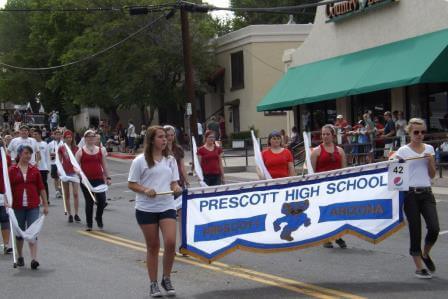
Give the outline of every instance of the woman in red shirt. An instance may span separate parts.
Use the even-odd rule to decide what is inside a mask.
[[[274,131],[268,135],[268,144],[269,148],[263,150],[262,155],[263,161],[266,167],[272,178],[279,178],[291,176],[296,176],[295,172],[293,158],[292,154],[289,149],[283,147],[282,142],[282,137],[281,133],[277,131]]]
[[[222,154],[223,152],[221,147],[216,146],[215,142],[216,138],[214,131],[207,130],[205,134],[205,141],[204,145],[199,148],[197,153],[202,170],[204,175],[204,179],[205,183],[209,186],[219,185],[224,184],[224,173],[222,161]]]
[[[44,185],[38,168],[29,163],[33,153],[33,149],[28,145],[18,147],[17,154],[18,163],[9,168],[9,175],[13,199],[12,206],[20,228],[24,231],[39,218],[39,209],[40,199],[43,206],[43,214],[48,215],[48,203]],[[37,241],[34,243],[29,243],[30,252],[32,260],[31,265],[31,269],[37,269],[39,265],[37,261]],[[17,236],[17,247],[18,253],[17,266],[24,267],[23,248],[23,239]]]
[[[82,221],[78,215],[79,205],[79,197],[78,193],[79,183],[67,181],[68,182],[62,182],[63,187],[64,197],[66,208],[68,215],[68,222],[72,224],[74,219],[77,223],[78,222]],[[77,176],[79,170],[74,168],[70,160],[70,157],[66,147],[62,144],[58,149],[58,154],[63,168],[67,176]],[[78,149],[74,141],[73,134],[70,130],[66,130],[63,135],[64,143],[68,145],[74,155]],[[70,185],[72,185],[74,204],[75,216],[73,217],[71,212],[70,197]]]
[[[335,145],[334,141],[336,137],[336,133],[333,125],[326,125],[322,127],[321,132],[322,143],[312,151],[311,156],[311,163],[313,168],[316,173],[328,171],[343,168],[347,166],[346,156],[344,150],[340,147]],[[347,246],[345,242],[341,237],[335,241],[342,248],[346,248]],[[333,248],[332,242],[326,242],[323,247],[329,248]]]
[[[109,176],[106,161],[107,152],[105,148],[96,145],[98,140],[96,133],[92,130],[88,130],[84,133],[85,145],[76,152],[76,157],[82,170],[93,187],[97,187],[106,183],[109,185],[111,184],[111,179]],[[103,192],[92,192],[97,204],[96,214],[95,218],[98,228],[103,229],[103,212],[106,205],[106,194],[104,190]],[[93,222],[93,210],[94,202],[91,194],[83,184],[81,187],[86,203],[85,211],[86,213],[87,231],[91,231]]]

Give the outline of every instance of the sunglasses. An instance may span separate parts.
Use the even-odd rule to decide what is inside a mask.
[[[417,135],[422,134],[423,135],[427,133],[428,132],[424,130],[420,131],[416,130],[417,131],[413,131],[413,135]]]

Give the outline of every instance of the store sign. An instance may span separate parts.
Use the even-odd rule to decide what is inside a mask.
[[[327,22],[333,22],[349,16],[364,12],[370,9],[375,8],[394,2],[398,2],[400,0],[348,0],[334,3],[326,5],[326,13],[328,18]]]

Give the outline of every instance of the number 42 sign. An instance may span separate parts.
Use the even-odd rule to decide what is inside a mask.
[[[388,190],[408,191],[409,189],[409,175],[408,166],[409,164],[405,162],[404,163],[396,162],[395,163],[391,163],[389,166],[388,179]]]

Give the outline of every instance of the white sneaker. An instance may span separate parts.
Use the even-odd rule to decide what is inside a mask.
[[[56,191],[56,193],[55,197],[58,198],[62,198],[62,195],[60,191]]]

